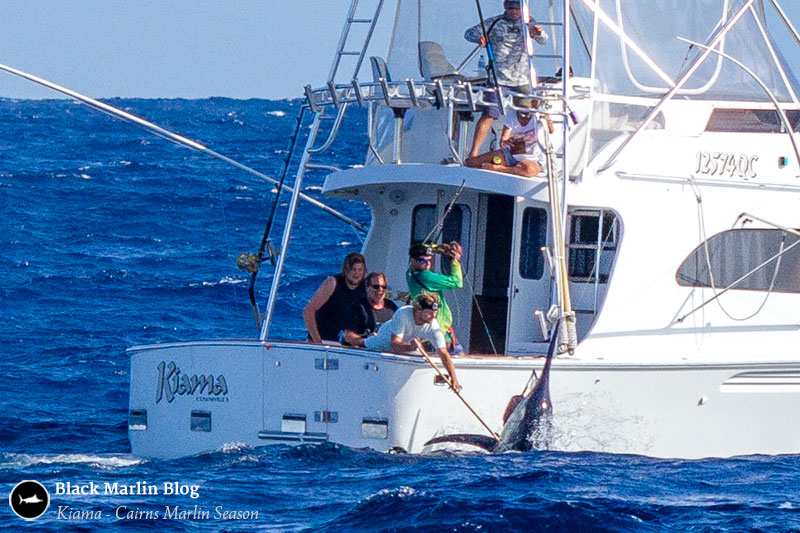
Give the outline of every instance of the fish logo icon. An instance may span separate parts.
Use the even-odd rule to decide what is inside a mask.
[[[9,504],[13,512],[18,516],[26,520],[34,520],[44,514],[49,506],[50,498],[48,491],[42,484],[34,480],[25,480],[20,482],[14,487],[9,495]]]
[[[23,498],[20,494],[19,499],[19,503],[22,504],[32,504],[44,502],[35,494],[34,495],[27,498]]]

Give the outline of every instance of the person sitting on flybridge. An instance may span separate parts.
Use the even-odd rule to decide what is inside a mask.
[[[413,301],[413,305],[404,306],[397,310],[390,321],[386,323],[378,330],[378,334],[365,338],[365,347],[370,350],[419,355],[412,341],[414,339],[430,342],[437,352],[451,378],[453,387],[456,391],[460,391],[461,387],[456,377],[455,370],[450,354],[446,347],[444,335],[436,318],[439,309],[440,301],[438,295],[430,293],[424,293],[417,296]]]
[[[522,34],[520,19],[521,15],[520,0],[504,0],[505,13],[485,20],[486,32],[494,54],[494,70],[497,76],[497,83],[506,90],[529,94],[531,83],[525,41],[527,37]],[[469,156],[476,157],[479,152],[494,119],[500,117],[500,110],[495,104],[485,107],[476,125],[473,143]],[[484,47],[488,45],[481,23],[466,30],[464,37],[468,41]],[[544,45],[548,40],[548,34],[532,18],[528,28],[531,35],[538,43]],[[499,101],[495,93],[485,93],[484,102],[497,104]]]
[[[500,149],[467,159],[464,163],[468,166],[508,173],[524,177],[532,177],[538,175],[544,163],[544,153],[538,141],[539,129],[539,122],[532,111],[524,110],[506,113],[501,139]],[[515,98],[516,106],[528,109],[537,107],[536,101],[530,98]]]
[[[351,309],[349,316],[344,324],[341,339],[342,344],[360,347],[364,347],[364,339],[376,334],[381,325],[389,321],[398,307],[392,300],[386,298],[387,283],[385,275],[380,272],[372,272],[365,278],[366,288],[366,297]]]
[[[340,273],[329,277],[322,283],[304,308],[303,317],[308,333],[308,340],[317,343],[338,343],[343,321],[353,306],[358,304],[366,295],[364,284],[364,278],[366,271],[366,262],[364,256],[356,251],[345,256]]]

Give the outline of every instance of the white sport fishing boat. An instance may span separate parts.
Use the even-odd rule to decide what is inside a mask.
[[[551,37],[529,57],[539,105],[540,142],[549,159],[539,177],[526,178],[463,166],[474,122],[496,88],[473,78],[486,51],[464,40],[465,29],[479,22],[476,6],[451,0],[352,1],[326,87],[308,88],[294,141],[309,133],[294,179],[281,242],[241,261],[255,282],[258,267],[276,264],[266,310],[254,305],[261,337],[131,347],[129,435],[134,454],[171,458],[218,449],[233,442],[249,445],[326,442],[385,451],[428,452],[448,444],[425,445],[430,439],[456,433],[490,435],[478,418],[500,433],[506,407],[543,365],[554,323],[562,323],[550,374],[551,432],[541,445],[553,450],[610,452],[686,458],[800,453],[800,427],[791,423],[800,403],[800,232],[800,157],[795,133],[800,123],[799,81],[776,45],[776,34],[797,45],[800,38],[777,0],[705,0],[654,2],[626,0],[523,0],[523,19],[533,13]],[[446,293],[465,354],[454,359],[463,397],[479,416],[472,414],[423,357],[283,340],[271,325],[306,170],[324,167],[313,159],[334,144],[355,105],[368,108],[369,151],[354,169],[330,169],[323,194],[368,204],[373,217],[362,249],[370,269],[385,271],[392,291],[404,291],[407,249],[441,221],[439,242],[457,240],[464,246],[465,288]],[[388,51],[375,51],[370,40],[384,26],[392,28]],[[515,112],[514,95],[502,92],[503,112]],[[435,270],[448,267],[438,255]],[[491,16],[503,9],[496,1]]]

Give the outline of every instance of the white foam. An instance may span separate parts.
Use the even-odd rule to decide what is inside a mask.
[[[44,454],[40,455],[18,454],[10,454],[5,454],[6,461],[0,463],[0,467],[10,466],[17,467],[26,467],[30,466],[60,464],[66,465],[83,464],[96,468],[104,470],[123,468],[139,465],[147,461],[141,458],[130,455],[106,455],[84,454]]]
[[[273,111],[267,112],[267,115],[269,115],[277,117],[282,117],[286,115],[287,114],[283,111],[277,110],[279,111]]]
[[[223,453],[236,453],[243,450],[250,448],[248,445],[243,442],[231,442],[227,443],[224,443],[219,450]]]
[[[239,278],[235,278],[230,276],[226,276],[219,281],[220,284],[238,284],[247,283],[248,280]]]

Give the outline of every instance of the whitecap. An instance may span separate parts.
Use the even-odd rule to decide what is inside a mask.
[[[365,166],[362,164],[352,164],[354,165],[349,165],[350,168],[362,168]]]
[[[123,165],[127,166],[132,164],[132,162],[127,160],[120,160],[119,163]]]
[[[311,190],[322,191],[322,186],[321,186],[311,185],[313,186],[308,186],[303,190],[309,191]]]
[[[364,501],[368,501],[374,498],[383,497],[396,497],[402,499],[414,496],[417,492],[414,488],[407,486],[400,486],[393,489],[381,489],[378,493],[371,495],[367,496]]]
[[[784,502],[781,504],[779,506],[780,509],[793,509],[794,507],[792,503],[787,501],[788,502]]]
[[[250,447],[246,443],[242,442],[231,442],[227,443],[224,443],[219,450],[223,453],[236,453],[240,451],[248,449]]]
[[[79,168],[78,170],[82,171],[89,170],[90,168],[89,164],[84,166],[80,167]]]
[[[348,241],[342,241],[338,243],[338,246],[350,246],[352,243]]]
[[[219,281],[220,284],[240,284],[245,283],[248,281],[245,279],[239,279],[228,276],[226,276]]]
[[[18,454],[6,454],[4,457],[7,461],[0,463],[0,467],[11,466],[19,468],[25,468],[31,466],[60,464],[64,465],[85,464],[91,467],[106,470],[132,467],[147,462],[145,459],[130,455],[107,455],[85,454],[44,454],[40,455]]]
[[[88,180],[93,178],[90,175],[83,173],[78,176],[82,178]]]
[[[276,111],[272,111],[265,113],[268,115],[274,116],[277,117],[282,117],[286,115],[287,114],[283,111],[278,110]]]

